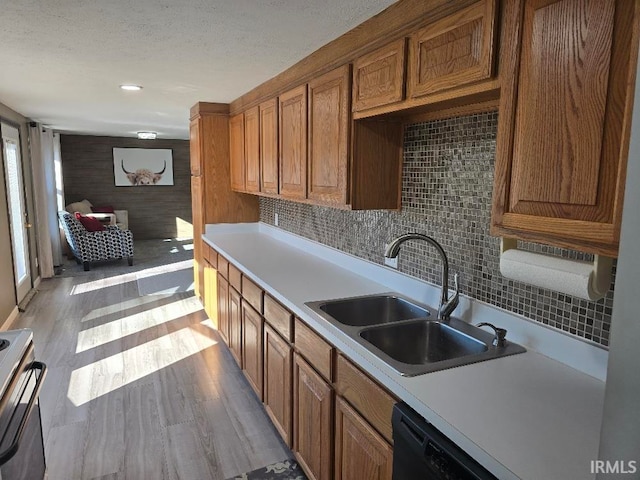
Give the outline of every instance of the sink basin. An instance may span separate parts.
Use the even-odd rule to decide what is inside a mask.
[[[524,352],[525,348],[508,340],[504,346],[498,347],[492,345],[494,334],[453,317],[445,321],[438,320],[436,311],[413,302],[396,293],[385,293],[366,296],[329,300],[306,302],[307,306],[324,319],[347,335],[403,376],[414,376]]]
[[[363,330],[359,335],[365,340],[369,342],[393,359],[406,364],[419,365],[438,362],[481,353],[488,350],[488,346],[484,343],[437,321],[423,321]]]
[[[404,320],[429,317],[429,313],[426,309],[397,296],[391,295],[376,295],[324,302],[319,302],[316,307],[340,323],[345,325],[358,327],[385,324]]]

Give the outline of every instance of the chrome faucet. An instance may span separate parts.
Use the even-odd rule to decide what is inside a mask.
[[[426,235],[418,233],[407,233],[396,238],[389,243],[385,251],[385,257],[390,258],[396,258],[403,243],[409,240],[423,240],[431,244],[437,251],[441,257],[442,267],[441,281],[442,285],[440,304],[438,310],[438,320],[448,320],[452,312],[457,306],[459,302],[458,275],[457,272],[454,276],[455,294],[450,300],[448,297],[448,260],[445,252],[441,245],[434,239]]]

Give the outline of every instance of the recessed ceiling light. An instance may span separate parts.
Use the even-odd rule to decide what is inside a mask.
[[[156,139],[157,135],[156,132],[142,131],[141,132],[137,132],[137,135],[139,139]]]
[[[142,89],[143,87],[139,85],[129,84],[122,84],[124,85],[120,85],[120,88],[124,90],[131,91],[138,91]]]

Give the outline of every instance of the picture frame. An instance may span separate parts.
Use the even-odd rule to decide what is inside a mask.
[[[115,186],[129,187],[152,186],[174,186],[172,149],[123,148],[113,147],[114,175]]]

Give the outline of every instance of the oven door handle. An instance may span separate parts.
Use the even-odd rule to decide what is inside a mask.
[[[43,362],[35,361],[31,363],[30,370],[40,370],[41,372],[37,380],[25,412],[12,442],[10,446],[0,453],[0,465],[2,465],[12,458],[19,449],[19,445],[32,412],[34,408],[40,392],[42,384],[47,372],[47,366]]]

